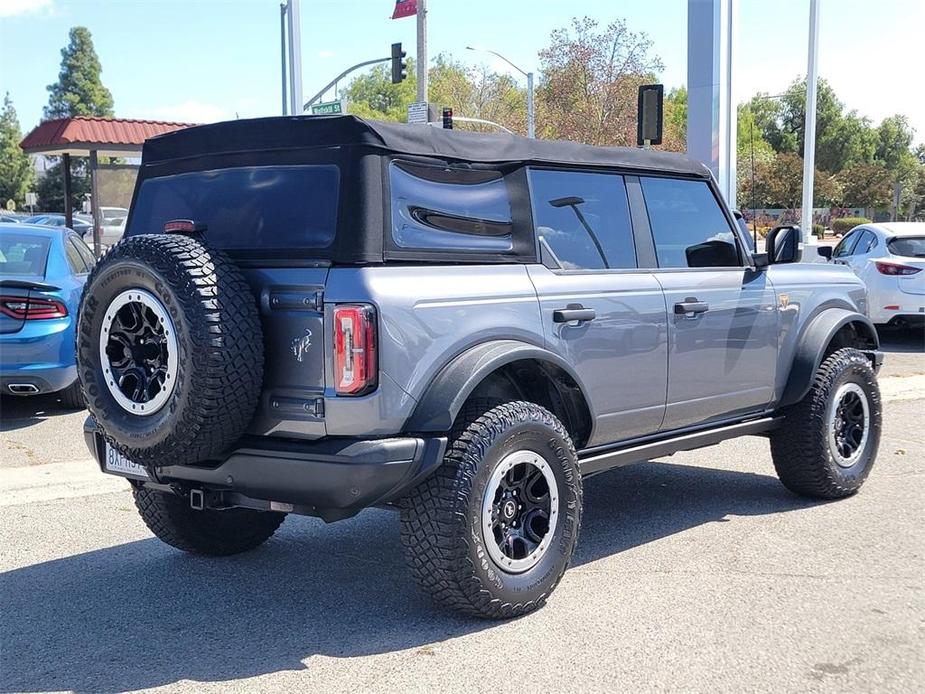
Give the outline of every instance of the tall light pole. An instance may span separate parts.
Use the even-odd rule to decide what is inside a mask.
[[[816,110],[818,67],[818,47],[820,0],[810,0],[810,16],[806,86],[803,181],[801,225],[804,244],[815,245],[815,239],[812,234],[813,214],[813,196],[816,129]]]
[[[527,114],[528,138],[535,138],[534,88],[533,86],[534,76],[533,72],[526,72],[502,55],[493,50],[485,48],[481,46],[467,46],[466,48],[473,51],[490,53],[502,60],[526,77],[527,83]]]
[[[287,8],[288,12],[289,74],[289,88],[290,114],[297,115],[303,113],[301,54],[300,25],[300,0],[288,0]]]
[[[287,91],[287,53],[286,30],[287,3],[283,0],[280,5],[280,38],[281,60],[281,111],[282,115],[286,115],[288,106]]]

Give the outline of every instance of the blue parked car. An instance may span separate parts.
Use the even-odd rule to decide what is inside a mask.
[[[84,404],[77,378],[75,355],[75,334],[80,296],[88,275],[95,262],[93,253],[76,233],[64,227],[52,228],[26,224],[0,223],[0,387],[4,395],[23,396],[57,392],[63,405],[69,408],[83,408]]]

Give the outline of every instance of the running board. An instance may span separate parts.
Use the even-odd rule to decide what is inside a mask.
[[[762,433],[775,428],[780,422],[780,417],[763,418],[691,433],[625,447],[618,447],[608,451],[593,454],[583,458],[579,455],[579,468],[582,476],[587,476],[618,467],[670,455],[677,452],[695,449],[716,444],[731,438]]]

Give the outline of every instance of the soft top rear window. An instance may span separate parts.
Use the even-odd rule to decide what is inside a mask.
[[[339,171],[337,165],[258,166],[229,168],[178,174],[147,179],[140,185],[126,235],[162,232],[166,222],[177,219],[189,219],[207,226],[204,237],[211,246],[224,249],[279,249],[326,248],[333,241],[336,229],[339,188]]]
[[[888,242],[888,249],[892,254],[907,257],[916,257],[921,258],[925,257],[925,236],[908,236],[904,237],[895,237]]]

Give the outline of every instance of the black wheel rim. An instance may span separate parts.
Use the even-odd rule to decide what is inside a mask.
[[[870,417],[867,395],[857,383],[843,384],[836,392],[829,419],[829,444],[836,463],[842,467],[850,467],[857,463],[863,453],[869,435]]]
[[[176,379],[177,345],[172,323],[166,310],[156,297],[142,290],[130,290],[121,294],[113,300],[106,312],[100,340],[101,360],[108,389],[123,409],[139,415],[153,414],[163,405],[173,388]]]
[[[519,451],[505,457],[493,474],[486,491],[483,506],[483,533],[489,554],[495,563],[506,572],[517,573],[528,570],[538,562],[548,547],[558,518],[558,489],[552,469],[543,457],[532,451]]]

